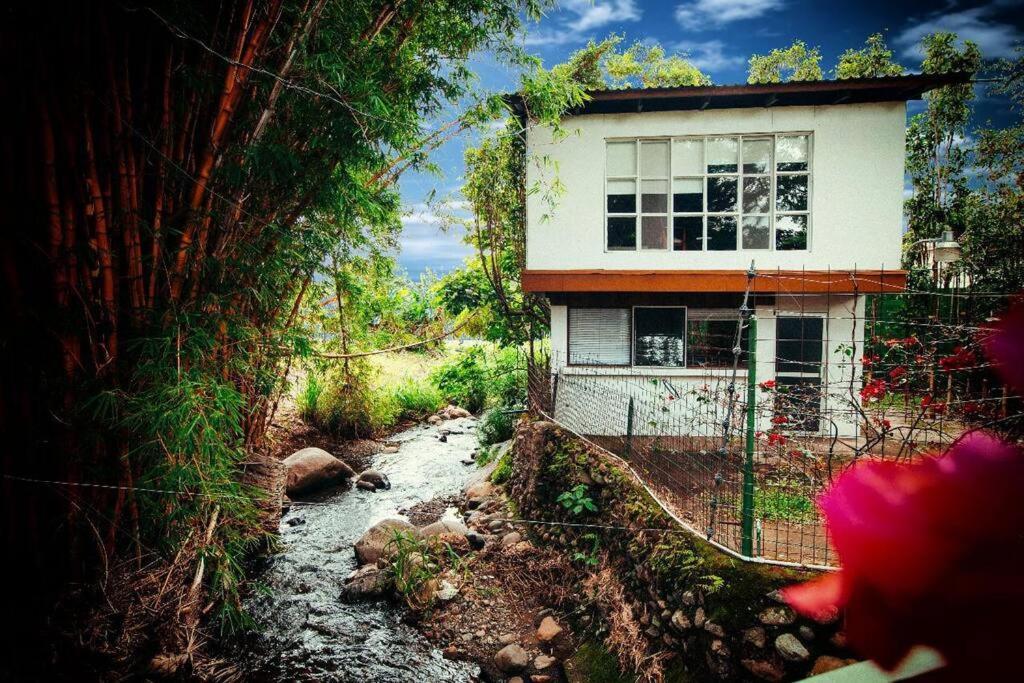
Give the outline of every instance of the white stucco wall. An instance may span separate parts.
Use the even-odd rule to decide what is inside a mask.
[[[528,185],[549,182],[556,174],[565,187],[553,209],[547,205],[544,191],[528,196],[527,268],[535,270],[568,269],[746,269],[753,257],[759,269],[899,269],[900,253],[905,134],[905,103],[877,103],[812,107],[781,107],[577,116],[564,121],[570,135],[553,143],[549,129],[532,128],[528,136],[529,161],[527,165]],[[807,251],[735,251],[729,252],[605,251],[604,205],[605,138],[775,133],[804,132],[812,133],[811,218]]]
[[[624,434],[629,397],[633,395],[638,412],[634,424],[636,435],[721,436],[727,401],[727,386],[732,377],[731,369],[665,369],[661,368],[570,366],[566,364],[568,348],[568,307],[551,306],[552,373],[559,375],[555,409],[557,419],[580,433],[609,436]],[[772,306],[757,306],[756,382],[775,379],[776,316],[819,316],[824,318],[822,365],[823,409],[821,435],[850,439],[858,438],[859,418],[855,405],[859,396],[864,330],[864,296],[824,296],[788,297]],[[744,361],[736,375],[738,392],[733,434],[742,434],[746,397],[747,370]],[[758,391],[758,431],[769,431],[773,414],[770,397]],[[843,353],[844,347],[852,347],[852,355]]]

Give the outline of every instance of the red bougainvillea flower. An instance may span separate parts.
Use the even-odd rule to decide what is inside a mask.
[[[760,383],[758,387],[762,390],[767,391],[773,390],[776,386],[776,380],[767,380]]]
[[[901,366],[894,367],[888,374],[891,380],[896,380],[904,376],[907,371],[905,367]]]
[[[952,355],[940,359],[939,364],[942,369],[947,372],[968,368],[977,364],[977,359],[974,352],[961,346],[956,346]]]
[[[767,433],[767,442],[770,447],[775,445],[782,446],[787,442],[787,438],[779,432],[773,431]]]
[[[988,356],[994,361],[1001,376],[1008,384],[1018,389],[1024,389],[1024,298],[1002,316],[994,331],[985,340],[985,349]]]
[[[891,670],[914,645],[930,646],[942,653],[948,665],[938,677],[947,680],[1010,680],[1002,674],[1016,666],[1020,616],[1024,611],[1024,582],[1019,578],[1024,562],[1024,507],[1019,503],[1024,484],[1024,451],[979,432],[968,435],[942,457],[926,459],[912,465],[866,461],[850,469],[818,500],[843,569],[818,580],[786,588],[783,596],[796,611],[813,618],[823,618],[845,608],[846,632],[850,646]]]
[[[884,398],[887,391],[887,385],[885,381],[881,379],[874,379],[870,381],[861,389],[860,394],[862,399],[869,402],[875,402]]]

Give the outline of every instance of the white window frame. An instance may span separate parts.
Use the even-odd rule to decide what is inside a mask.
[[[732,251],[759,253],[779,251],[811,252],[813,233],[814,138],[813,131],[797,131],[702,135],[667,137],[663,136],[643,137],[608,137],[604,139],[606,150],[609,143],[635,142],[635,176],[608,176],[607,150],[604,165],[603,230],[605,253],[631,252],[674,252],[674,218],[679,217],[700,217],[702,221],[701,253],[708,253],[708,225],[710,217],[733,217],[736,221],[736,248],[732,250],[715,250],[727,253]],[[666,249],[642,249],[642,183],[641,152],[643,142],[669,141],[668,202]],[[776,208],[778,176],[802,176],[807,176],[807,209],[802,211],[780,211]],[[807,136],[807,171],[777,171],[776,152],[779,138]],[[738,142],[736,173],[708,173],[707,168],[708,141],[719,138],[732,138]],[[737,179],[737,201],[735,212],[708,212],[708,195],[709,177],[733,177]],[[768,214],[746,214],[743,210],[743,178],[765,176],[771,177]],[[777,219],[785,216],[806,216],[805,248],[801,250],[777,250]],[[698,175],[676,175],[673,165],[674,149],[676,141],[702,141],[702,172]],[[674,188],[676,179],[698,179],[702,181],[702,212],[676,212],[674,205]],[[743,140],[771,139],[768,174],[744,173]],[[635,213],[608,213],[608,181],[631,180],[635,183]],[[767,216],[769,223],[769,248],[743,249],[743,218],[747,216]],[[610,217],[631,217],[634,221],[634,248],[608,248],[608,229]],[[681,250],[680,253],[693,253],[699,250]],[[647,214],[658,217],[663,214]]]

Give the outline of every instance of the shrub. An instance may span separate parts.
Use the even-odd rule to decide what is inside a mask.
[[[324,388],[318,401],[314,423],[343,437],[366,437],[393,425],[398,419],[401,409],[398,400],[392,393],[376,391],[372,385],[373,369],[365,362],[350,362],[347,374],[342,367],[330,369],[324,379]]]
[[[434,413],[444,406],[444,398],[436,387],[425,381],[408,379],[398,385],[385,388],[399,407],[399,417],[404,418],[422,418]]]
[[[475,346],[458,353],[431,373],[431,380],[439,390],[445,399],[474,413],[479,412],[485,405],[488,394],[487,389],[488,379],[485,367],[486,359],[482,348]]]
[[[310,370],[307,374],[296,397],[296,403],[300,417],[307,422],[311,422],[315,420],[316,413],[324,387],[320,375],[316,371]]]
[[[502,405],[487,411],[482,418],[477,431],[481,445],[487,446],[511,439],[514,431],[514,414],[507,412],[508,408]]]

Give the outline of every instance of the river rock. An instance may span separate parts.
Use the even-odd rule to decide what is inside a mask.
[[[427,420],[428,423],[434,425],[441,423],[443,419],[439,415],[435,414],[428,417]]]
[[[548,644],[554,641],[563,631],[562,627],[550,616],[546,616],[541,622],[537,630],[537,639],[542,643]]]
[[[762,624],[775,626],[788,625],[794,623],[796,616],[792,609],[786,606],[770,606],[762,611],[758,616],[758,618]]]
[[[670,621],[671,625],[678,631],[684,631],[691,628],[692,623],[688,616],[681,610],[676,610],[671,616]]]
[[[397,532],[415,533],[415,527],[407,521],[402,519],[392,518],[379,522],[372,527],[356,542],[354,547],[356,556],[360,564],[375,564],[393,554],[394,550],[393,540]]]
[[[368,481],[357,481],[355,485],[358,489],[372,492],[376,492],[377,488],[374,484]]]
[[[451,518],[443,518],[423,527],[417,531],[417,536],[421,539],[444,534],[453,534],[466,535],[471,531],[459,521]]]
[[[526,668],[529,663],[528,653],[519,644],[511,644],[504,647],[496,653],[494,659],[496,667],[500,670],[507,673],[520,671]]]
[[[501,543],[503,547],[508,547],[513,546],[517,544],[522,541],[522,537],[520,533],[515,531],[505,534],[502,538]]]
[[[339,459],[322,449],[314,447],[308,447],[300,450],[285,458],[282,463],[286,469],[286,493],[292,496],[334,483],[340,480],[353,477],[355,473],[349,466]]]
[[[805,661],[810,657],[810,653],[797,637],[790,633],[784,633],[775,638],[775,648],[782,657],[790,661],[799,662]]]
[[[445,419],[455,419],[472,417],[472,415],[468,410],[454,405],[449,405],[438,414],[442,415]]]
[[[553,665],[558,661],[557,658],[544,654],[539,654],[534,660],[533,665],[535,669],[542,670],[548,668]]]
[[[765,629],[761,627],[753,627],[743,631],[743,640],[758,648],[763,648],[767,643],[767,637]]]
[[[350,573],[342,590],[341,596],[343,601],[350,602],[379,597],[385,593],[389,587],[388,573],[375,565],[367,564]]]
[[[774,682],[781,681],[785,675],[785,670],[781,663],[775,660],[742,659],[740,664],[752,674],[760,679]]]
[[[400,449],[399,445],[389,444],[384,447],[381,452],[384,454],[392,454],[397,453]]]
[[[368,469],[360,473],[357,481],[357,485],[362,482],[367,482],[373,485],[375,489],[390,489],[391,487],[389,480],[383,473],[373,469]]]
[[[495,491],[495,487],[490,481],[482,481],[473,483],[464,490],[465,496],[470,499],[480,499],[487,498],[494,495]]]

